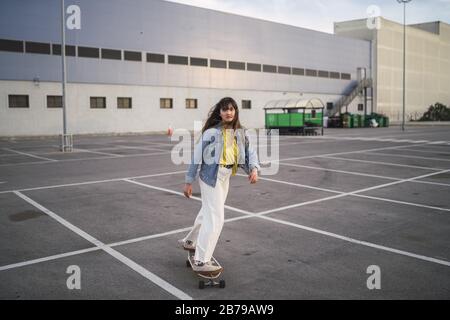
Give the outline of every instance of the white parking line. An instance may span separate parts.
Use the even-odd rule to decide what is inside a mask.
[[[400,180],[402,179],[392,177],[376,175],[363,173],[345,171],[318,167],[302,165],[297,164],[293,164],[285,162],[280,162],[279,161],[280,165],[295,167],[304,168],[315,170],[333,172],[346,174],[353,175],[370,177],[383,179],[394,180]]]
[[[328,140],[324,141],[310,141],[292,142],[287,142],[275,143],[272,145],[277,146],[275,145],[282,146],[286,146],[297,145],[301,146],[311,144],[318,144],[327,143],[331,143],[336,142],[333,140]],[[272,144],[266,144],[258,143],[258,147],[263,146],[269,146]]]
[[[52,160],[60,163],[63,162],[71,162],[84,161],[93,160],[114,159],[121,159],[125,158],[142,157],[157,155],[161,155],[170,153],[170,151],[165,151],[167,152],[148,153],[144,154],[126,155],[121,155],[119,158],[117,155],[113,156],[95,157],[88,158],[74,159],[72,159]],[[26,162],[10,164],[4,164],[0,165],[0,167],[11,166],[26,165],[45,164],[52,163],[48,161],[38,161],[36,162]]]
[[[258,177],[259,180],[266,181],[274,182],[283,184],[290,185],[294,186],[301,187],[318,191],[334,193],[340,194],[344,194],[345,192],[324,188],[317,187],[306,185],[280,180],[262,177]],[[235,174],[238,176],[247,177],[247,175],[241,174]]]
[[[110,153],[105,153],[105,152],[89,150],[89,149],[74,148],[73,150],[76,151],[80,151],[89,153],[100,154],[116,157],[123,157],[123,155],[114,154]]]
[[[259,218],[293,227],[320,234],[348,242],[389,252],[413,258],[434,263],[442,265],[449,267],[450,263],[449,261],[442,260],[401,250],[365,241],[363,241],[352,238],[329,232],[317,229],[294,223],[278,219],[265,216],[258,216]]]
[[[57,162],[58,160],[48,158],[37,156],[32,154],[19,151],[8,148],[3,148],[3,150],[5,150],[19,154],[35,158],[43,160],[45,160],[53,162]]]
[[[133,142],[141,144],[150,145],[155,145],[170,146],[174,146],[174,144],[170,143],[155,142],[141,141],[133,141]]]
[[[45,257],[37,259],[30,260],[17,263],[15,263],[3,266],[0,266],[0,271],[3,271],[16,268],[20,268],[21,267],[39,263],[49,261],[55,260],[63,258],[81,254],[99,250],[102,250],[98,247],[92,247],[86,249],[73,251],[55,255]]]
[[[64,254],[53,255],[37,259],[30,260],[12,264],[3,266],[0,266],[0,271],[22,267],[43,262],[55,260],[71,256],[87,253],[89,252],[101,250],[98,246],[85,249],[79,250],[63,253]],[[187,227],[158,234],[155,234],[136,238],[113,243],[107,244],[108,247],[114,247],[121,246],[144,241],[157,238],[164,237],[169,235],[181,233],[190,231],[193,227]]]
[[[93,247],[87,249],[79,250],[32,260],[12,264],[0,267],[0,271],[16,268],[24,266],[71,256],[93,251],[100,250],[98,247]],[[150,235],[127,240],[108,244],[107,246],[112,247],[124,245],[162,237],[188,231],[193,227],[186,227],[184,228],[178,229],[158,234]],[[131,178],[120,179],[148,188],[179,195],[184,196],[181,192],[174,191],[169,189],[161,188],[135,181],[129,179],[139,178],[141,177],[135,177]],[[224,222],[227,223],[244,219],[252,218],[255,214],[236,208],[227,205],[226,208],[232,211],[242,213],[245,215],[233,218],[227,219]],[[350,196],[354,196],[378,200],[387,201],[396,203],[417,206],[417,204],[363,195],[357,194],[353,194]],[[344,195],[341,194],[333,196],[305,202],[300,204],[296,204],[297,207],[325,201],[342,197]],[[435,259],[422,256],[418,255],[419,259],[425,260],[442,264],[442,261],[448,264],[448,262],[441,260],[434,261]],[[411,256],[412,254],[401,250],[400,254]],[[418,206],[441,210],[441,208],[418,205]],[[202,200],[198,197],[191,197],[191,199],[198,201]],[[394,249],[384,247],[389,251]],[[373,244],[366,243],[367,245],[372,246]],[[263,211],[258,214],[265,214]],[[325,231],[318,230],[320,233]],[[144,178],[149,176],[140,176]],[[111,182],[116,180],[107,180]],[[417,257],[413,253],[413,257]],[[174,172],[175,174],[180,172]],[[335,235],[330,233],[329,235]]]
[[[66,187],[95,184],[119,181],[126,179],[139,179],[153,177],[168,175],[186,173],[185,169],[180,171],[174,171],[162,173],[144,175],[131,177],[121,178],[117,178],[101,180],[97,180],[84,182],[64,184],[59,185],[55,185],[36,187],[1,191],[0,194],[5,193],[11,193],[15,191],[19,191],[22,192],[38,190],[47,189]]]
[[[95,238],[69,222],[56,214],[25,195],[16,191],[15,194],[27,202],[48,215],[64,226],[88,241],[95,245],[95,246],[109,254],[141,275],[176,297],[185,300],[192,300],[192,298],[184,292],[169,283],[143,267]]]
[[[267,217],[267,214],[279,211],[286,210],[286,208],[291,208],[306,205],[312,203],[317,203],[337,198],[371,189],[380,188],[385,185],[381,185],[345,194],[328,197],[316,200],[310,201],[295,205],[256,213],[252,213],[244,210],[234,208],[229,206],[224,206],[228,209],[242,213],[243,213],[247,216],[233,218],[226,220],[229,222],[255,217],[286,225],[320,234],[356,244],[394,253],[430,262],[447,266],[450,266],[450,262],[409,252],[367,242],[325,231],[293,223],[278,219]],[[129,180],[125,180],[148,188],[162,191],[174,194],[177,194],[184,197],[184,196],[181,192],[177,192],[170,189],[162,188]],[[422,178],[424,176],[421,176],[404,180],[406,181]],[[389,185],[401,183],[401,181],[392,183]],[[201,199],[192,197],[197,201],[201,201]],[[437,173],[432,173],[432,175]]]
[[[428,181],[420,180],[421,181],[416,180],[418,181],[414,180],[416,181],[411,181],[415,183],[427,184],[441,186],[450,187],[450,184],[445,183],[441,183]]]
[[[321,158],[331,159],[342,160],[355,162],[368,163],[383,165],[390,166],[403,167],[408,168],[421,169],[433,171],[437,171],[444,170],[444,168],[426,167],[419,166],[407,165],[393,163],[376,161],[364,160],[359,159],[345,158],[330,156],[317,156]]]
[[[144,150],[153,151],[165,151],[163,152],[171,151],[171,150],[155,148],[151,147],[150,148],[142,147],[131,146],[117,145],[119,148],[128,149]]]
[[[129,158],[147,156],[167,154],[171,153],[171,151],[166,151],[164,152],[129,155],[119,155],[101,157],[97,157],[77,159],[65,159],[57,160],[51,159],[52,162],[67,162],[74,161],[72,162],[83,161],[96,160],[125,158]],[[273,161],[283,161],[292,160],[313,158],[321,156],[349,154],[356,153],[361,153],[373,151],[394,149],[405,148],[410,145],[400,145],[402,146],[386,147],[372,149],[358,150],[354,151],[334,153],[318,155],[310,156],[295,157],[276,160],[270,160]],[[7,167],[25,165],[32,165],[47,164],[51,162],[47,161],[37,161],[35,162],[26,162],[7,164],[1,164],[0,167]],[[172,147],[174,145],[168,144]],[[163,143],[162,145],[168,145]],[[46,157],[42,159],[47,159]]]
[[[316,200],[310,201],[309,203],[321,202],[333,199],[362,193],[391,186],[415,180],[421,179],[440,174],[445,173],[450,171],[450,169],[446,169],[438,172],[429,173],[424,175],[414,177],[388,183],[362,189],[356,190],[351,192],[347,192],[334,196]],[[306,205],[304,203],[298,203],[300,204],[295,204],[282,207],[275,209],[268,210],[258,213],[263,215],[266,214],[284,210],[293,208]],[[450,209],[440,208],[445,211]]]
[[[303,165],[295,164],[284,162],[280,162],[280,165],[284,165],[287,166],[304,168],[322,171],[325,171],[341,173],[351,175],[364,176],[383,179],[392,180],[398,180],[396,181],[402,180],[401,178],[397,178],[385,176],[369,174],[356,172],[352,172],[343,170],[337,170],[320,167],[316,167]],[[450,184],[442,183],[427,181],[422,181],[415,180],[410,182],[417,183],[435,185],[446,186],[450,186]]]
[[[0,158],[5,158],[15,156],[15,157],[19,156],[15,153],[11,153],[9,154],[2,154],[1,153]]]
[[[381,201],[389,202],[406,205],[413,206],[430,209],[442,211],[446,211],[450,212],[450,209],[439,207],[431,206],[420,204],[409,202],[396,200],[384,198],[377,197],[365,195],[355,194],[354,194],[350,196],[353,196],[358,197],[371,199]]]
[[[262,164],[271,162],[282,161],[296,160],[303,159],[307,159],[319,157],[332,156],[349,154],[362,153],[383,150],[398,149],[410,147],[410,145],[399,145],[401,146],[386,147],[367,149],[359,150],[344,152],[333,153],[323,154],[308,156],[293,157],[280,159],[278,160],[273,160],[264,162],[261,162]]]
[[[409,155],[398,154],[380,153],[376,153],[368,152],[364,154],[377,155],[387,156],[396,157],[406,158],[419,159],[429,160],[444,161],[450,161],[450,159],[439,158],[431,157],[425,157]]]
[[[54,255],[49,256],[37,259],[29,260],[2,266],[0,266],[0,271],[23,267],[26,266],[40,263],[59,259],[71,256],[78,255],[90,252],[101,250],[102,249],[96,246],[90,248],[68,252],[60,254]],[[158,234],[155,234],[136,238],[118,242],[107,244],[108,247],[115,247],[129,244],[136,243],[147,240],[163,237],[174,234],[177,234],[182,232],[186,232],[190,231],[193,227],[185,227],[187,228],[178,229]],[[227,222],[227,220],[224,221]]]
[[[421,150],[406,148],[408,149],[403,149],[406,151],[411,151],[421,153],[425,153],[430,154],[428,153],[435,154],[437,153],[442,154],[446,154],[450,155],[450,152],[445,152],[441,150],[436,150],[425,148]],[[426,150],[428,151],[425,151]]]
[[[404,143],[419,144],[442,145],[448,145],[450,141],[440,141],[424,140],[402,139],[397,138],[392,136],[378,137],[370,137],[364,138],[366,137],[350,136],[319,136],[315,137],[305,137],[303,138],[318,139],[331,139],[345,141],[370,141],[391,142]],[[423,132],[418,134],[409,134],[409,136],[418,135],[423,135]]]
[[[397,203],[400,204],[413,206],[443,211],[450,211],[450,209],[439,207],[430,206],[421,204],[403,201],[399,201],[387,198],[367,196],[365,195],[354,194],[350,192],[345,192],[324,188],[315,187],[281,180],[265,178],[263,177],[259,177],[260,180],[265,181],[269,181],[277,183],[295,186],[301,187],[309,189],[312,189],[324,192],[334,193],[345,196],[353,196],[373,199],[385,202]],[[330,200],[337,198],[331,195]],[[396,181],[404,181],[404,179],[396,179]],[[307,204],[315,203],[313,199],[312,201]],[[238,176],[242,176],[247,177],[239,173]],[[408,181],[409,182],[416,182],[416,180]]]

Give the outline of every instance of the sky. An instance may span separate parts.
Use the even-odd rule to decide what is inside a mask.
[[[329,33],[333,33],[333,23],[341,21],[366,18],[373,16],[381,16],[387,19],[401,23],[403,22],[403,5],[394,0],[171,0],[169,1],[190,5],[251,17],[297,26]],[[450,0],[412,0],[407,6],[407,24],[434,21],[443,21],[450,24]]]

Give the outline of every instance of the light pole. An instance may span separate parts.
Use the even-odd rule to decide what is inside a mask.
[[[61,0],[61,41],[62,73],[62,77],[61,81],[62,85],[62,102],[63,124],[63,132],[61,142],[61,152],[72,152],[73,144],[72,135],[67,133],[67,119],[66,114],[67,109],[66,84],[67,80],[66,69],[66,48],[65,41],[66,43],[65,30],[66,27],[65,22],[65,1]]]
[[[406,4],[413,0],[397,0],[398,3],[403,3],[403,104],[402,125],[402,131],[405,131],[405,110],[406,90],[406,84],[405,86],[406,80]]]
[[[63,127],[62,144],[61,149],[64,153],[66,150],[66,136],[67,132],[66,123],[66,87],[66,75],[65,52],[65,9],[64,0],[61,0],[61,46],[62,68],[62,100],[63,122]]]

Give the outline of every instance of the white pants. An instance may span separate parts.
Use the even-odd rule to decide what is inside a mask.
[[[196,244],[195,259],[205,263],[210,261],[220,235],[224,222],[224,207],[228,192],[229,186],[229,181],[232,171],[233,170],[218,166],[219,167],[216,185],[214,188],[208,185],[199,178],[199,182],[201,190],[202,206],[197,216],[192,229],[188,235],[184,239],[184,241],[189,240]]]

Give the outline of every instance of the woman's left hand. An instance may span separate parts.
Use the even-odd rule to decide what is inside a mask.
[[[249,177],[248,177],[251,184],[255,184],[258,180],[258,172],[256,168],[254,168],[250,174]]]

